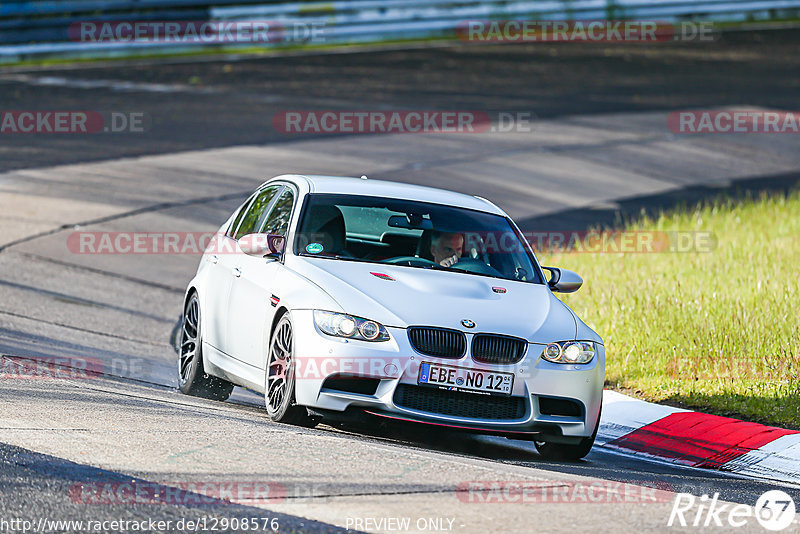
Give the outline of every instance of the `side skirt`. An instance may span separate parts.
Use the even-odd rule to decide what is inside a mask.
[[[229,381],[237,385],[242,386],[260,393],[264,394],[264,370],[250,365],[235,359],[222,352],[205,342],[203,342],[203,357],[204,367],[207,373]]]

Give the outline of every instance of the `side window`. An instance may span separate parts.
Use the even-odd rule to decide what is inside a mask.
[[[237,240],[245,235],[256,232],[258,222],[261,220],[272,199],[282,186],[277,185],[269,187],[258,193],[255,199],[247,209],[245,214],[234,236]]]
[[[287,232],[294,201],[294,195],[291,189],[287,187],[278,199],[268,217],[262,227],[261,232],[266,233],[277,234],[285,236]]]
[[[244,215],[247,210],[247,208],[256,194],[253,194],[241,205],[239,211],[231,225],[229,227],[226,233],[227,236],[232,237],[240,222]]]

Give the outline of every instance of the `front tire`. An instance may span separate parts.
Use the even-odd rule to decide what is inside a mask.
[[[308,427],[316,426],[317,421],[309,416],[305,407],[297,405],[295,401],[295,375],[294,338],[291,320],[287,312],[279,321],[272,335],[265,376],[265,402],[268,414],[272,421]]]
[[[185,308],[181,326],[178,364],[179,378],[179,390],[185,394],[215,400],[223,401],[229,398],[234,386],[233,384],[220,378],[209,375],[204,371],[202,352],[201,323],[200,309],[198,296],[195,292],[190,298]]]
[[[548,460],[571,461],[577,461],[588,455],[592,448],[600,425],[600,414],[598,414],[598,420],[592,435],[583,439],[577,444],[563,444],[537,441],[533,442],[537,450],[541,456]]]

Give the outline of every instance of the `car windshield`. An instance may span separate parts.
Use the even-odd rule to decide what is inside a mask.
[[[506,217],[474,210],[431,203],[378,197],[335,194],[309,194],[306,200],[295,242],[295,254],[349,261],[359,261],[466,273],[516,281],[543,283],[533,257],[522,242],[519,234]]]

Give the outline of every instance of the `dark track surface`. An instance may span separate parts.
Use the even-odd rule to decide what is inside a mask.
[[[130,111],[146,113],[152,125],[146,134],[99,134],[91,136],[50,135],[5,135],[0,138],[0,171],[57,164],[216,147],[280,141],[293,138],[273,130],[272,115],[285,110],[328,109],[353,110],[414,109],[531,112],[538,118],[620,112],[713,107],[744,104],[792,110],[797,108],[800,85],[800,29],[765,32],[725,33],[715,42],[601,45],[576,43],[491,45],[456,43],[452,46],[400,51],[261,58],[234,62],[221,60],[96,65],[26,72],[30,78],[57,77],[78,83],[104,81],[170,85],[169,92],[124,88],[80,88],[18,81],[21,72],[0,72],[0,100],[3,110],[61,110]]]
[[[89,528],[77,529],[75,522],[100,521],[136,521],[148,526],[149,520],[171,522],[173,532],[180,520],[198,522],[204,518],[254,518],[261,525],[261,517],[277,518],[282,532],[348,532],[335,526],[253,507],[244,506],[188,492],[178,494],[177,500],[188,504],[167,503],[153,504],[143,502],[133,505],[128,503],[98,504],[81,496],[81,487],[116,487],[130,484],[144,488],[157,488],[164,492],[168,488],[143,480],[16,447],[0,443],[0,510],[5,521],[20,519],[32,521],[34,530],[42,519],[42,532],[90,532],[98,529]],[[157,533],[158,527],[152,529],[146,527],[140,530]],[[242,530],[226,528],[219,532],[236,532]],[[11,523],[10,532],[22,531]]]

